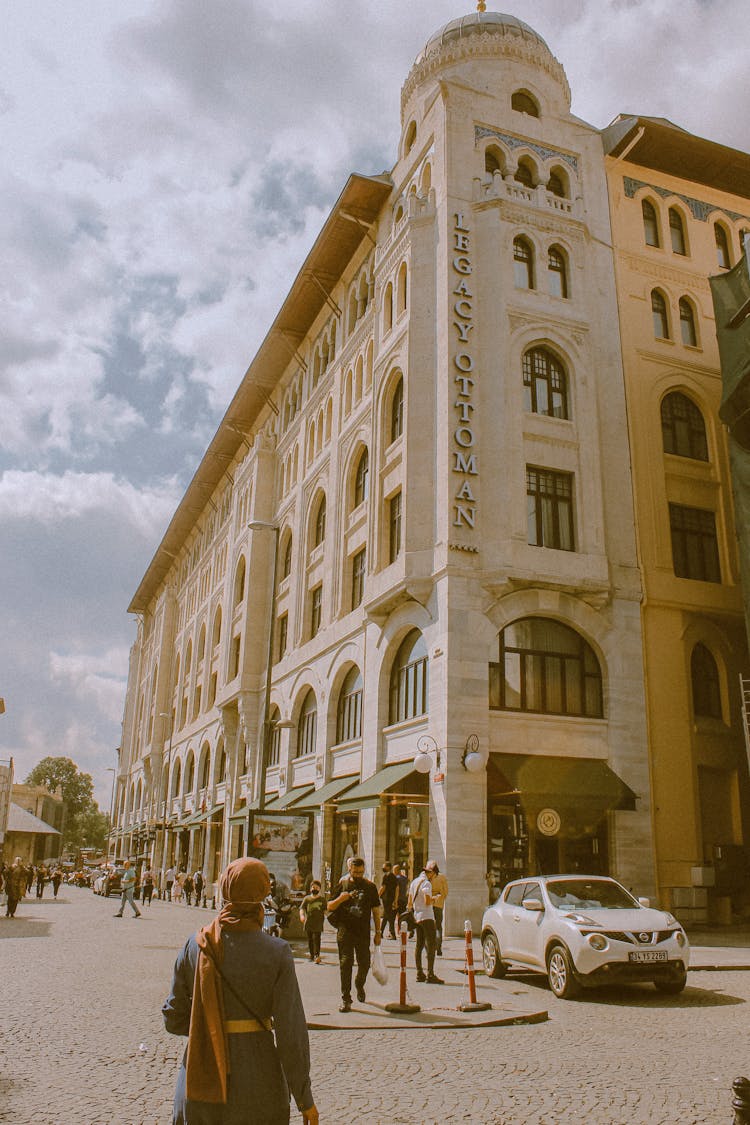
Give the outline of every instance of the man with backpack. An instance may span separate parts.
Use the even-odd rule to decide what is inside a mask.
[[[370,965],[370,944],[371,916],[374,921],[374,943],[379,946],[381,939],[380,929],[381,921],[380,899],[376,885],[365,877],[365,863],[363,859],[355,856],[349,862],[349,875],[342,879],[327,906],[329,920],[337,930],[337,941],[339,957],[342,1002],[339,1011],[343,1013],[352,1011],[351,981],[355,956],[357,963],[355,986],[358,1002],[366,1002],[365,984]]]

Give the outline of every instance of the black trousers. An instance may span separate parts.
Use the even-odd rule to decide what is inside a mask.
[[[443,923],[443,908],[441,907],[433,906],[433,912],[435,917],[436,935],[436,951],[438,955],[442,955]]]
[[[18,905],[19,899],[14,898],[8,893],[7,908],[6,916],[12,917],[16,915],[15,914]]]
[[[152,898],[153,892],[153,884],[144,884],[142,888],[142,892],[141,901],[145,904],[147,900],[150,906]]]
[[[436,928],[434,919],[426,919],[416,923],[416,937],[415,960],[418,973],[422,973],[422,951],[426,948],[427,964],[427,976],[434,976],[434,964],[436,945]]]
[[[390,906],[383,905],[383,917],[381,925],[381,936],[385,933],[386,927],[389,927],[392,939],[396,937],[395,926],[396,912],[395,905],[391,904]]]
[[[320,956],[321,942],[322,935],[320,931],[312,931],[308,930],[307,934],[310,958],[313,959]]]
[[[357,972],[355,980],[355,986],[358,990],[364,988],[370,965],[370,943],[369,932],[361,936],[342,926],[337,930],[337,939],[340,967],[341,993],[343,1002],[351,1002],[351,983],[355,955],[357,962]]]

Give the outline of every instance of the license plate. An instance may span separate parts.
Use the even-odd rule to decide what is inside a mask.
[[[630,962],[638,962],[643,963],[664,961],[668,961],[668,955],[666,951],[635,951],[628,954]]]

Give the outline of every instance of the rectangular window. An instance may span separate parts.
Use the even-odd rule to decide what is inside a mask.
[[[230,680],[234,679],[239,673],[240,669],[241,637],[242,636],[238,635],[233,638],[230,656],[230,672],[229,676]]]
[[[310,633],[311,637],[316,636],[319,631],[321,626],[322,608],[322,584],[314,588],[311,592],[311,626]]]
[[[389,563],[393,563],[401,552],[401,527],[402,505],[402,494],[399,490],[389,501]]]
[[[299,730],[298,757],[308,756],[315,753],[316,735],[316,725],[317,713],[315,710],[311,710],[302,717]]]
[[[288,614],[284,613],[278,620],[278,660],[282,659],[286,653],[288,637]]]
[[[351,606],[352,610],[358,607],[363,600],[366,562],[366,551],[364,547],[354,555],[352,561],[352,602]]]
[[[539,469],[527,466],[527,498],[528,540],[529,544],[570,551],[574,550],[572,491],[572,474]]]
[[[674,573],[677,577],[690,578],[705,581],[720,583],[721,579],[715,517],[714,512],[670,503],[669,508]]]
[[[277,766],[280,761],[281,731],[276,722],[271,725],[268,766]]]

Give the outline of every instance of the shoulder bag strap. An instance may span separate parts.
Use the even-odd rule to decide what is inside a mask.
[[[232,985],[224,973],[213,955],[209,953],[207,948],[199,947],[199,952],[205,955],[213,964],[223,982],[234,997],[254,1020],[261,1024],[265,1023],[247,1003]]]

